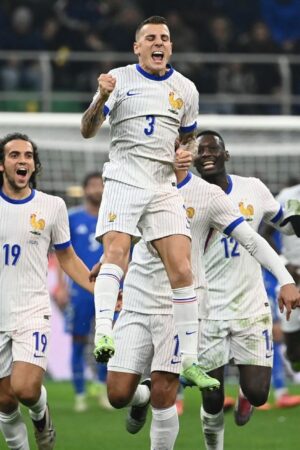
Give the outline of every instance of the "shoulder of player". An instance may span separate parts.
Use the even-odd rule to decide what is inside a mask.
[[[195,83],[185,76],[176,70],[174,68],[174,70],[173,74],[175,78],[176,78],[181,82],[179,83],[185,84],[188,89],[194,91],[198,93]]]
[[[136,64],[130,64],[125,66],[119,67],[109,70],[109,74],[110,74],[113,76],[120,77],[128,75],[128,74],[133,72],[134,73],[136,72],[135,65]]]
[[[209,183],[200,177],[196,175],[192,174],[192,176],[190,181],[191,182],[186,184],[186,189],[189,189],[189,185],[191,190],[196,191],[196,195],[202,194],[205,198],[209,198],[213,197],[220,196],[224,197],[226,195],[222,189],[218,186],[214,184]]]
[[[61,207],[59,206],[64,205],[66,206],[65,201],[61,197],[54,195],[46,193],[45,192],[36,190],[36,194],[35,197],[37,201],[41,200],[45,201],[49,203],[50,201],[53,205],[57,205],[57,207]]]
[[[257,186],[262,186],[262,185],[266,187],[265,185],[259,178],[255,177],[248,177],[237,175],[231,175],[231,174],[229,175],[234,185],[235,182],[238,183],[245,185],[247,185],[251,184]]]

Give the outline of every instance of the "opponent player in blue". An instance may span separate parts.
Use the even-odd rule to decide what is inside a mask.
[[[75,392],[75,411],[79,412],[87,410],[86,400],[84,371],[85,367],[85,348],[89,340],[89,336],[95,313],[93,296],[80,287],[80,286],[71,280],[70,289],[70,301],[65,311],[66,321],[66,331],[72,334],[72,350],[71,363],[73,383]],[[84,200],[84,204],[69,210],[69,217],[71,240],[76,252],[89,268],[92,268],[95,263],[98,262],[103,252],[102,245],[95,240],[95,232],[98,214],[102,196],[103,188],[102,176],[100,172],[91,172],[86,175],[83,181]],[[106,366],[101,365],[97,365],[98,377],[99,381],[104,383],[106,378]]]

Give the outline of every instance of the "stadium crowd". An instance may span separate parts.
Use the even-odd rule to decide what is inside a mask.
[[[19,50],[32,51],[54,51],[56,55],[52,63],[53,77],[53,87],[54,91],[85,92],[93,91],[96,75],[118,64],[109,62],[101,63],[71,62],[69,56],[72,51],[97,52],[115,51],[122,52],[130,52],[135,28],[142,18],[155,13],[166,17],[173,33],[173,41],[176,52],[271,54],[298,54],[300,46],[300,9],[299,2],[295,0],[255,0],[251,2],[244,0],[237,2],[230,0],[187,0],[183,3],[177,0],[161,2],[154,0],[150,3],[143,0],[75,0],[46,0],[42,2],[35,0],[3,0],[0,7],[0,34],[1,50],[10,51],[8,58],[0,60],[0,91],[40,91],[42,82],[40,68],[36,61],[28,61],[22,62],[10,52]],[[282,89],[282,81],[277,64],[263,64],[219,63],[214,64],[194,63],[175,64],[177,68],[195,82],[200,94],[249,94],[278,95]],[[271,114],[280,113],[278,106],[268,105],[263,107],[258,105],[205,105],[202,99],[201,112]],[[297,64],[292,66],[292,94],[300,94],[300,78]]]

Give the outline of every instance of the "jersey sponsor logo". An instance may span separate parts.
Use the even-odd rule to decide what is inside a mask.
[[[37,214],[34,213],[30,215],[30,223],[33,229],[33,230],[30,231],[31,233],[36,235],[40,235],[42,230],[44,230],[45,226],[45,220],[41,218],[39,219],[37,219]]]
[[[247,205],[242,201],[238,203],[239,209],[245,220],[249,222],[254,220],[253,219],[254,213],[254,209],[253,205],[249,204]]]
[[[177,115],[179,110],[183,107],[184,103],[184,101],[179,97],[175,98],[175,94],[174,92],[170,92],[169,95],[169,104],[172,106],[168,110],[173,113]]]
[[[109,222],[113,222],[115,221],[117,216],[116,215],[115,213],[110,213],[109,212],[108,217]]]
[[[187,207],[186,209],[186,213],[188,218],[191,219],[194,217],[195,213],[195,209],[192,207]]]
[[[132,90],[128,90],[126,95],[129,96],[141,95],[141,92]]]

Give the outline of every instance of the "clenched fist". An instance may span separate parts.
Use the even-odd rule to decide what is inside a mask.
[[[99,89],[101,96],[105,97],[109,97],[116,85],[116,78],[115,78],[110,74],[100,74],[99,78],[98,76],[98,81]]]

